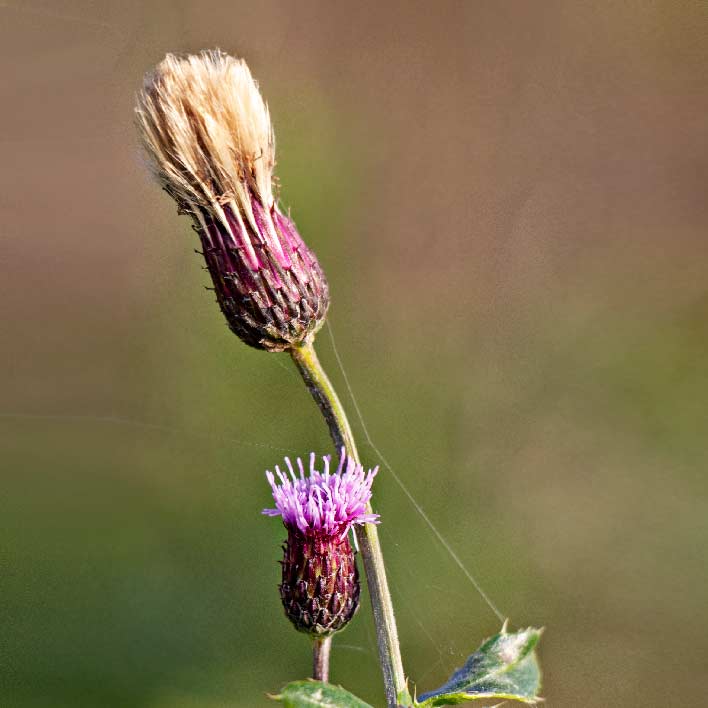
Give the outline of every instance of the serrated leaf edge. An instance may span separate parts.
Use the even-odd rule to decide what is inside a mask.
[[[516,666],[528,657],[535,649],[545,629],[544,627],[538,628],[528,627],[512,633],[506,631],[508,620],[503,623],[501,631],[483,641],[479,647],[473,654],[481,652],[486,645],[498,637],[510,634],[520,634],[524,632],[533,633],[522,657],[512,663],[507,664],[495,671],[491,671],[474,681],[478,683],[489,678],[502,675]],[[491,698],[500,698],[506,700],[512,700],[529,705],[536,705],[544,701],[543,697],[536,696],[529,698],[523,697],[517,694],[503,694],[494,692],[478,693],[470,693],[463,691],[458,691],[453,693],[441,693],[430,697],[421,703],[414,699],[414,705],[418,708],[433,707],[432,701],[448,696],[467,701],[479,700]]]

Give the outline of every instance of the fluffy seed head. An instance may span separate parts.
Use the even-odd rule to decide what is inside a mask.
[[[188,208],[195,206],[209,207],[236,199],[242,212],[255,225],[249,190],[266,206],[273,205],[272,172],[275,164],[274,137],[268,110],[246,63],[219,51],[205,51],[200,54],[183,57],[168,54],[154,70],[146,76],[136,111],[144,144],[157,177],[173,196]]]
[[[249,345],[277,352],[303,341],[321,326],[329,303],[327,282],[313,253],[307,248],[289,217],[281,212],[273,196],[274,137],[268,110],[245,62],[218,51],[208,51],[180,58],[170,54],[145,78],[136,109],[139,132],[152,169],[158,181],[176,201],[180,212],[190,214],[201,240],[206,263],[213,280],[218,301],[231,329]]]
[[[353,524],[378,523],[379,515],[367,512],[367,505],[371,497],[371,486],[379,467],[365,472],[362,466],[346,455],[342,448],[339,464],[335,472],[330,473],[330,456],[323,456],[324,472],[315,469],[316,457],[314,451],[310,456],[309,475],[305,476],[305,469],[301,459],[297,458],[297,474],[289,458],[285,458],[289,474],[282,472],[277,465],[274,474],[269,471],[265,474],[271,486],[276,505],[276,509],[265,509],[263,513],[270,516],[281,516],[287,529],[306,536],[331,537],[343,539]]]

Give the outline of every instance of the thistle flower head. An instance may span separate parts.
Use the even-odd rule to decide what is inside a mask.
[[[218,301],[231,329],[249,345],[278,352],[304,340],[321,327],[328,305],[328,284],[313,253],[306,247],[290,218],[281,212],[273,195],[273,170],[275,163],[275,143],[269,112],[245,62],[216,50],[179,58],[170,54],[145,78],[136,109],[138,128],[156,179],[176,201],[180,212],[192,217],[214,285]]]
[[[366,471],[342,450],[336,472],[330,473],[330,456],[323,456],[324,472],[315,469],[316,457],[314,451],[310,456],[309,475],[305,476],[305,469],[301,459],[297,458],[297,474],[289,458],[285,458],[289,474],[283,472],[276,466],[276,473],[266,472],[276,505],[276,509],[265,509],[263,513],[270,516],[281,516],[287,529],[298,532],[304,536],[319,536],[344,538],[353,524],[378,523],[378,514],[367,512],[367,505],[371,497],[371,486],[379,467]]]
[[[308,476],[301,458],[296,459],[297,473],[289,458],[284,458],[289,472],[284,474],[276,465],[276,474],[266,472],[277,508],[262,511],[267,516],[281,516],[288,533],[282,564],[282,581],[279,587],[285,613],[297,630],[316,636],[326,636],[345,628],[359,607],[360,585],[354,550],[346,534],[353,524],[378,523],[378,515],[368,511],[372,483],[378,468],[366,472],[342,450],[337,470],[330,473],[330,457],[323,456],[324,472],[315,469],[316,455],[311,453]]]

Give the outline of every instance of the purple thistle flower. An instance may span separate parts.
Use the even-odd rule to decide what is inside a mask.
[[[316,455],[311,452],[308,476],[301,458],[296,459],[297,473],[289,458],[284,458],[289,472],[284,474],[276,465],[276,473],[266,472],[277,508],[263,510],[263,515],[281,516],[288,533],[282,564],[282,582],[279,587],[282,601],[287,616],[298,630],[317,636],[325,636],[344,628],[358,609],[360,586],[354,551],[347,536],[349,529],[355,524],[378,523],[379,515],[368,511],[372,482],[379,468],[364,472],[363,467],[342,451],[337,471],[330,473],[330,456],[323,456],[324,472],[315,469]]]
[[[362,465],[357,463],[342,450],[337,471],[330,474],[330,455],[323,456],[324,473],[315,469],[316,456],[313,451],[310,455],[309,476],[305,477],[305,470],[301,458],[296,459],[299,475],[295,471],[289,457],[284,458],[290,475],[284,473],[276,466],[276,475],[269,471],[265,474],[272,488],[276,509],[264,509],[262,513],[269,516],[281,516],[286,529],[296,531],[305,536],[323,536],[344,538],[353,524],[378,523],[379,515],[367,512],[367,505],[371,497],[371,486],[379,467],[365,473]]]

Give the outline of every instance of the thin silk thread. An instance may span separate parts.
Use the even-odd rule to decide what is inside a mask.
[[[492,601],[473,574],[466,567],[449,543],[435,525],[381,452],[374,443],[369,433],[359,406],[351,386],[336,345],[333,330],[328,320],[326,326],[337,363],[340,370],[346,387],[362,429],[367,443],[379,458],[384,466],[391,475],[416,511],[420,515],[437,539],[483,600],[500,621],[504,622],[506,618]]]

